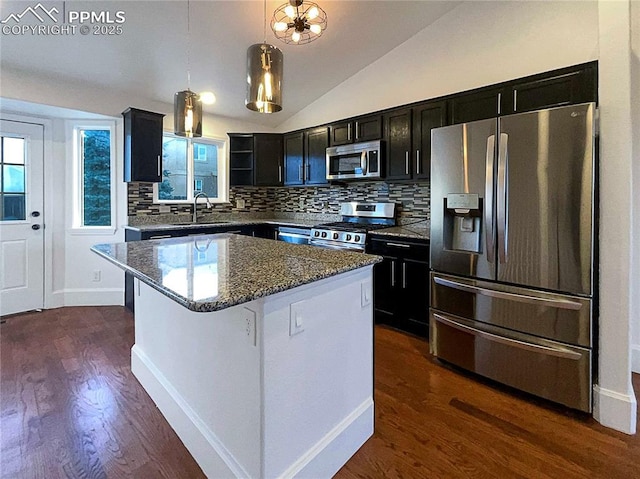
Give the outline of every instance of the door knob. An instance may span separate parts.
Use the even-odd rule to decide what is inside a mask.
[[[38,217],[40,216],[40,212],[38,211],[33,211],[31,214],[32,217]]]
[[[34,230],[39,230],[41,226],[39,224],[35,224],[30,227]]]

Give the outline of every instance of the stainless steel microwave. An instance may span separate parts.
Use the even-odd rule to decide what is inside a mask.
[[[353,144],[327,148],[326,153],[326,160],[327,180],[381,179],[382,175],[383,142],[379,140],[370,142]]]

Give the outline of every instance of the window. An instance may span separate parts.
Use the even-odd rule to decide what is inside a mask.
[[[154,201],[162,203],[181,203],[193,201],[194,195],[200,192],[204,192],[212,202],[226,202],[228,195],[226,189],[224,151],[225,141],[207,138],[189,139],[165,133],[163,139],[163,162],[162,171],[163,181],[159,184],[154,185]]]
[[[0,142],[0,221],[6,221],[25,220],[26,218],[25,160],[25,138],[2,136]]]
[[[115,133],[115,128],[113,122],[105,122],[99,125],[76,125],[73,129],[75,188],[74,215],[73,228],[110,228],[115,226]]]

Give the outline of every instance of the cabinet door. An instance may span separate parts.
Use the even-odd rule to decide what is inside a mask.
[[[360,142],[378,140],[382,137],[382,115],[369,115],[371,116],[362,117],[354,121],[355,141]]]
[[[284,158],[285,168],[284,185],[303,185],[303,165],[304,143],[304,137],[303,132],[284,135]]]
[[[276,134],[254,134],[253,148],[254,160],[254,180],[253,184],[257,186],[278,186],[283,184],[283,140],[282,135]]]
[[[333,146],[348,144],[353,142],[353,121],[343,121],[345,122],[335,123],[329,126],[330,134],[330,145]]]
[[[426,103],[413,109],[413,154],[415,162],[413,168],[413,177],[417,179],[430,179],[431,136],[431,129],[446,125],[446,118],[447,114],[446,107],[446,101],[439,101]]]
[[[124,122],[124,182],[162,182],[162,140],[163,130],[162,123],[164,115],[131,108],[123,112]]]
[[[230,186],[248,186],[252,185],[254,180],[253,175],[254,158],[253,151],[253,134],[239,133],[229,133],[230,153],[229,152],[230,164]]]
[[[396,288],[398,276],[397,277],[398,262],[398,258],[385,256],[382,262],[375,265],[374,270],[374,309],[384,315],[393,316],[396,310],[396,305],[398,301],[397,288]]]
[[[387,141],[387,169],[386,180],[411,179],[411,163],[410,159],[412,147],[411,137],[412,116],[411,109],[403,109],[390,112],[385,115],[385,126]]]
[[[497,117],[507,111],[506,107],[506,96],[507,90],[502,87],[497,88],[485,88],[464,94],[454,96],[449,102],[449,117],[451,124],[464,123],[484,119]]]
[[[510,100],[512,104],[512,111],[516,113],[593,101],[597,101],[596,76],[593,66],[572,71],[568,71],[551,76],[534,78],[528,81],[514,83],[510,88]]]
[[[326,149],[329,145],[329,134],[327,126],[311,130],[305,131],[305,184],[327,184],[326,173]]]
[[[424,335],[427,333],[427,327],[429,319],[429,268],[428,263],[417,261],[410,259],[404,259],[401,265],[400,280],[403,291],[404,302],[402,301],[403,315],[408,321],[421,323],[425,325]]]

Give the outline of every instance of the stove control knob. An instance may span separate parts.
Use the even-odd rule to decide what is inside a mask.
[[[352,237],[352,235],[351,234],[347,234],[346,236],[346,240],[349,241],[351,241]]]
[[[339,235],[338,233],[333,233],[333,239],[338,239]]]
[[[326,232],[322,232],[321,236],[323,237],[321,238],[325,238],[327,237],[327,233]]]
[[[317,237],[321,234],[320,233],[319,231],[315,231],[314,234],[315,237]]]
[[[362,238],[358,235],[356,235],[355,238],[355,242],[359,243],[361,239]]]

